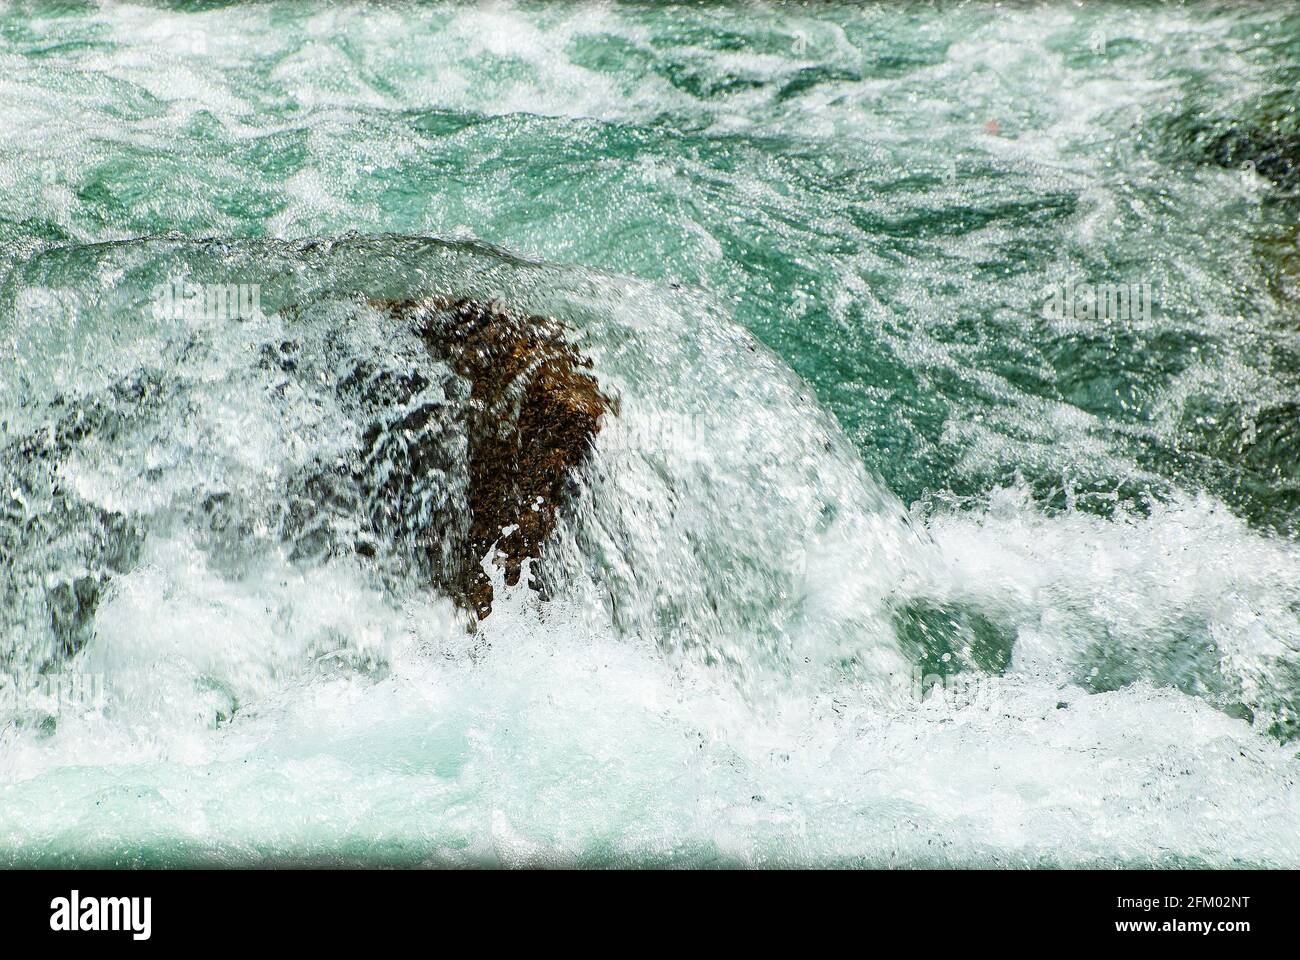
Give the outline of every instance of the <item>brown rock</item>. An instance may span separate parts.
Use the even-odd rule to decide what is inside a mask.
[[[493,562],[504,568],[506,584],[517,584],[525,559],[538,559],[566,498],[566,487],[591,450],[605,414],[616,408],[590,371],[592,362],[567,343],[561,323],[546,317],[508,315],[500,305],[470,299],[372,300],[371,305],[412,326],[433,357],[447,364],[471,385],[464,426],[468,441],[468,497],[470,514],[467,537],[456,554],[432,566],[435,578],[454,600],[481,620],[490,614],[494,592],[480,562],[496,543]]]

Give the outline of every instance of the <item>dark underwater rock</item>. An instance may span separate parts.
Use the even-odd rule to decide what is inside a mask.
[[[1226,130],[1209,136],[1204,140],[1207,157],[1216,165],[1227,168],[1251,170],[1268,180],[1284,192],[1291,193],[1300,188],[1300,135],[1273,128],[1255,129],[1233,124]]]
[[[106,441],[129,427],[133,419],[157,411],[163,391],[159,378],[143,373],[111,387],[104,395],[81,402],[58,398],[51,405],[55,418],[48,428],[17,438],[0,449],[0,572],[0,671],[43,670],[79,652],[92,636],[95,611],[111,578],[136,564],[145,535],[131,517],[90,504],[65,487],[58,469],[77,445],[92,437]],[[22,624],[29,619],[39,620],[42,609],[51,640],[32,648],[21,642]]]
[[[292,561],[310,566],[342,554],[364,558],[380,575],[413,573],[480,621],[492,611],[493,591],[482,560],[497,564],[510,586],[519,582],[525,561],[540,559],[613,401],[600,389],[589,360],[571,345],[561,324],[550,318],[512,314],[493,302],[425,298],[369,302],[382,315],[380,349],[350,339],[348,322],[293,330],[301,316],[289,311],[287,336],[263,345],[251,360],[274,394],[292,382],[309,393],[331,392],[344,415],[356,422],[356,448],[319,454],[282,474],[283,496],[251,497],[218,483],[165,505],[166,522],[187,524],[215,570],[237,579],[260,550],[283,543]],[[63,480],[63,467],[83,446],[94,456],[110,456],[117,446],[158,443],[164,425],[202,400],[201,385],[142,371],[96,393],[51,401],[46,426],[0,445],[0,623],[0,668],[45,668],[77,654],[93,636],[96,611],[113,579],[137,565],[151,517],[102,509],[76,495]],[[529,586],[544,592],[539,576]]]
[[[1215,117],[1193,109],[1180,112],[1165,121],[1165,137],[1175,152],[1195,161],[1228,169],[1255,173],[1271,183],[1277,193],[1284,197],[1294,196],[1300,189],[1300,129],[1292,112],[1273,106],[1248,110],[1236,118]]]

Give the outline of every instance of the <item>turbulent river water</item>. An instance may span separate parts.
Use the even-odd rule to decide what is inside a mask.
[[[88,4],[0,2],[0,864],[1300,865],[1300,166],[1300,14],[1289,4],[1090,5],[850,4]],[[426,581],[348,550],[308,549],[353,535],[343,508],[297,539],[286,535],[311,469],[355,456],[358,419],[334,385],[360,364],[411,364],[366,298],[474,295],[562,321],[618,404],[543,561],[557,587],[548,598],[497,581],[497,608],[475,631]],[[236,284],[248,310],[159,310],[159,287]],[[1126,311],[1061,307],[1087,290],[1132,293]],[[465,494],[449,477],[429,489],[453,509]]]

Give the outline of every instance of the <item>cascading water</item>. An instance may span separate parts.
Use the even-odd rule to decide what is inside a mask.
[[[196,13],[126,6],[0,24],[0,674],[0,863],[371,863],[1299,864],[1300,550],[1295,539],[1294,208],[1285,164],[1242,178],[1234,141],[1208,139],[1161,99],[1173,88],[1213,100],[1230,81],[1262,97],[1292,76],[1300,22],[1289,14],[1192,4],[1184,12],[1033,8],[1003,19],[976,5],[955,10],[758,7],[723,31],[724,9],[463,7],[319,8],[269,4]],[[535,569],[511,587],[491,560],[492,614],[473,625],[428,569],[466,537],[465,383],[377,302],[464,297],[556,321],[614,402]],[[1124,326],[1044,313],[1042,288],[1074,276],[1152,278],[1158,308]],[[1186,56],[1207,22],[1226,38],[1209,72]],[[188,286],[230,294],[224,309],[184,309]],[[411,475],[413,442],[438,454]]]

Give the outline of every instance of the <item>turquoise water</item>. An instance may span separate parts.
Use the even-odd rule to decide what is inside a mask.
[[[0,595],[0,862],[9,864],[360,863],[441,864],[1300,865],[1300,340],[1300,117],[1300,15],[1285,4],[1013,5],[310,4],[32,4],[0,4]],[[286,546],[277,523],[304,470],[354,455],[357,422],[329,385],[363,357],[397,367],[413,362],[362,298],[462,292],[562,318],[620,404],[545,564],[562,588],[549,602],[498,584],[499,608],[470,636],[446,599],[345,552],[306,560]],[[262,313],[242,319],[156,316],[154,289],[172,281],[257,286]],[[1051,312],[1050,292],[1080,286],[1148,289],[1148,309],[1120,316]],[[94,698],[48,696],[49,675],[93,678]],[[285,341],[301,351],[292,372],[265,359]]]

